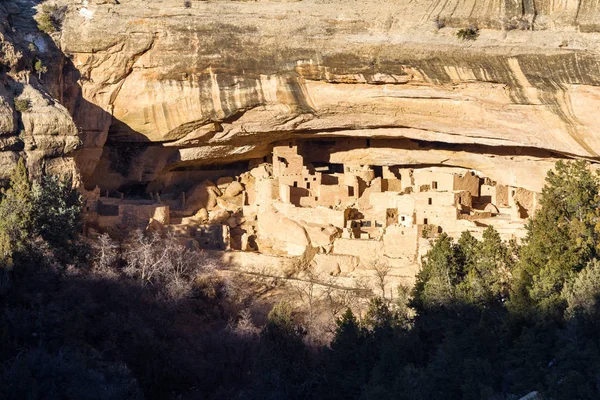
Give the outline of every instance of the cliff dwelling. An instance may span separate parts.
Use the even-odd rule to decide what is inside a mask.
[[[398,143],[389,140],[336,138],[323,140],[288,140],[275,143],[267,156],[228,166],[215,166],[194,172],[203,179],[190,182],[191,171],[173,171],[167,184],[150,183],[145,192],[125,193],[97,188],[86,193],[86,229],[122,234],[138,228],[172,234],[188,246],[209,251],[229,251],[237,257],[252,253],[270,260],[274,258],[300,260],[320,273],[341,278],[369,276],[373,262],[381,262],[390,266],[392,274],[397,280],[412,280],[419,267],[420,260],[430,247],[430,240],[443,232],[457,239],[464,230],[479,238],[487,226],[493,225],[504,240],[521,240],[526,219],[536,211],[538,193],[524,188],[497,183],[476,170],[438,165],[395,165],[393,154]],[[384,159],[378,154],[390,152]],[[239,173],[245,165],[248,170]]]

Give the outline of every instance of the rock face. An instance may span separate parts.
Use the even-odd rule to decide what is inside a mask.
[[[430,163],[475,168],[492,164],[496,174],[485,173],[500,182],[540,189],[518,179],[539,181],[556,158],[578,156],[596,160],[600,151],[600,120],[595,116],[600,108],[600,1],[582,0],[572,2],[475,0],[325,1],[277,2],[193,1],[188,9],[180,0],[123,0],[118,3],[88,0],[78,5],[66,0],[57,2],[69,6],[59,43],[76,68],[83,101],[72,109],[77,124],[82,130],[84,148],[77,156],[86,184],[113,188],[153,182],[172,171],[201,169],[207,165],[263,157],[269,153],[269,143],[287,138],[364,137],[402,139],[395,148],[420,148],[422,157],[405,157],[408,164]],[[475,41],[460,41],[456,36],[457,29],[471,26],[481,28]],[[540,159],[547,163],[529,172]],[[510,171],[503,178],[500,170]]]
[[[384,147],[331,153],[332,162],[364,164],[443,165],[475,169],[498,182],[539,191],[546,171],[561,157],[584,157],[596,162],[600,149],[600,120],[596,117],[600,104],[600,0],[552,1],[449,0],[381,1],[192,1],[188,8],[182,0],[45,1],[65,12],[60,31],[50,35],[38,32],[34,18],[42,6],[26,0],[13,0],[0,3],[2,53],[0,57],[0,178],[5,177],[20,155],[25,155],[33,172],[81,173],[86,187],[164,191],[187,182],[182,191],[213,177],[204,173],[219,165],[231,175],[252,168],[245,162],[270,155],[272,143],[290,138],[322,140],[332,137],[389,139]],[[458,40],[456,30],[468,27],[479,28],[476,41]],[[37,74],[34,65],[39,59],[49,71]]]
[[[0,4],[0,85],[0,179],[6,179],[19,157],[25,157],[31,174],[35,176],[43,172],[56,173],[78,178],[78,174],[72,154],[80,145],[79,132],[73,121],[69,112],[56,98],[60,97],[52,90],[57,89],[56,82],[61,81],[57,77],[62,74],[64,57],[49,36],[38,31],[33,16],[35,11],[30,3],[13,1]],[[39,62],[40,72],[35,74],[35,65]],[[41,71],[44,66],[48,71]]]

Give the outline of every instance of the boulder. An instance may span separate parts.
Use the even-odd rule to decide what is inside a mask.
[[[217,205],[221,208],[233,212],[237,212],[241,210],[242,206],[243,200],[241,195],[235,197],[223,196],[216,199]]]
[[[325,249],[329,249],[333,245],[334,239],[340,236],[339,229],[333,226],[329,225],[305,224],[303,225],[310,239],[312,245],[316,247],[321,247]]]
[[[207,209],[203,208],[202,208],[194,215],[194,219],[198,220],[199,222],[204,223],[208,222],[209,216]]]
[[[224,223],[229,219],[230,215],[228,211],[220,209],[216,209],[208,212],[208,223],[211,224],[219,224]]]
[[[293,256],[302,256],[308,253],[312,248],[309,237],[304,228],[298,223],[287,218],[283,214],[269,210],[258,215],[258,241],[259,251],[278,255]]]
[[[208,211],[204,208],[201,208],[197,213],[190,217],[186,217],[182,218],[182,224],[199,225],[208,223],[209,217]]]
[[[203,182],[194,186],[186,192],[186,202],[185,209],[192,211],[198,210],[202,208],[209,210],[215,208],[217,204],[217,198],[221,195],[221,191],[210,181],[203,181]]]
[[[313,271],[316,275],[335,276],[339,275],[341,272],[338,261],[335,256],[333,257],[328,257],[321,254],[317,254],[314,259],[314,264]]]
[[[235,181],[230,183],[227,187],[224,192],[224,195],[229,197],[233,197],[237,196],[244,191],[244,187],[243,186],[240,182]]]
[[[272,165],[270,164],[262,164],[250,170],[250,174],[256,179],[266,179],[272,176],[273,171],[272,169]]]
[[[221,190],[225,190],[228,186],[230,184],[234,181],[234,178],[230,177],[222,177],[218,179],[216,183],[217,187]]]

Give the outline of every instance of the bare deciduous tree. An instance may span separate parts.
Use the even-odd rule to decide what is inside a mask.
[[[93,240],[91,245],[93,252],[93,266],[96,271],[107,271],[116,266],[116,264],[119,258],[119,247],[116,242],[111,239],[109,235],[105,233]]]
[[[354,305],[355,313],[358,317],[360,321],[361,320],[368,307],[369,301],[373,296],[372,286],[371,285],[366,277],[361,277],[356,279],[354,283],[354,291],[356,294],[356,300]]]
[[[333,287],[327,292],[327,297],[329,308],[332,318],[332,320],[336,320],[344,311],[348,309],[352,309],[356,303],[358,295],[356,290],[350,289],[338,289]]]
[[[312,268],[308,268],[303,272],[306,276],[306,280],[301,280],[293,281],[291,284],[299,299],[306,308],[308,315],[307,314],[306,327],[308,332],[307,339],[310,340],[315,337],[318,330],[319,330],[316,323],[317,306],[323,299],[327,297],[328,287],[327,285],[320,281],[320,276],[314,272]]]
[[[158,277],[160,271],[165,268],[164,264],[166,263],[169,253],[169,249],[162,242],[160,235],[153,233],[149,235],[145,235],[141,230],[136,230],[132,235],[126,246],[124,254],[124,258],[127,264],[124,272],[129,276],[139,279],[143,286],[154,282]]]
[[[150,284],[160,284],[166,297],[173,300],[184,298],[190,293],[192,274],[203,267],[203,260],[200,252],[181,246],[175,237],[171,236],[164,238],[157,234],[144,235],[142,231],[137,230],[126,244],[124,255],[124,259],[126,263],[125,274],[140,280],[143,286]]]
[[[385,289],[386,285],[387,277],[391,269],[391,267],[388,263],[377,260],[373,263],[373,268],[378,287],[381,291],[381,295],[384,300],[386,298],[385,293]]]
[[[247,338],[251,338],[256,337],[260,333],[260,329],[254,325],[251,315],[250,310],[246,308],[239,313],[239,318],[237,321],[233,320],[228,323],[228,329],[233,332],[237,335],[241,337]]]

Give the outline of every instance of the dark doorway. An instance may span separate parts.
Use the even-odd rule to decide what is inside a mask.
[[[374,170],[375,178],[383,178],[383,167],[381,166],[372,166],[373,172]]]

